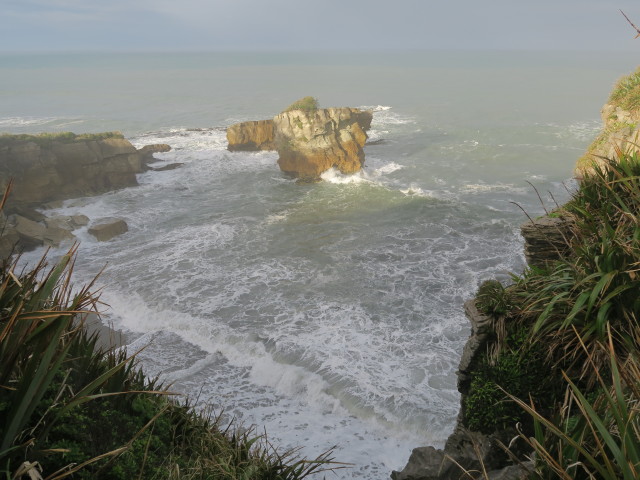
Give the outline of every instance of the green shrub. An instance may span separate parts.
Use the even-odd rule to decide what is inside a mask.
[[[524,422],[529,418],[516,403],[509,399],[505,391],[519,398],[529,398],[542,399],[553,404],[557,395],[558,379],[545,363],[542,349],[527,344],[528,332],[526,328],[520,327],[506,337],[505,347],[495,360],[491,361],[488,356],[481,357],[477,368],[472,373],[472,380],[468,394],[465,398],[464,409],[465,414],[464,423],[470,430],[488,433],[515,427],[517,422]]]
[[[311,112],[316,111],[319,107],[318,99],[310,96],[308,96],[294,102],[288,108],[283,111],[286,112],[297,110],[302,110],[306,112]]]
[[[505,315],[510,311],[513,306],[513,301],[509,292],[498,280],[487,280],[481,284],[475,297],[477,308],[483,313],[487,315],[498,316]]]

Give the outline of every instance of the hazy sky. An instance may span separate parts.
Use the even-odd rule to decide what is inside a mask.
[[[320,1],[298,0],[0,0],[2,27],[0,31],[0,51],[92,50],[173,50],[282,49],[295,50],[318,49],[330,50],[393,49],[477,49],[640,50],[640,38],[634,41],[635,32],[626,22],[618,10],[623,9],[635,24],[640,25],[640,0],[324,0]]]

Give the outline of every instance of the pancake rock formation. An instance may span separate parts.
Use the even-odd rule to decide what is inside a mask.
[[[273,120],[262,120],[260,121],[249,121],[239,123],[229,126],[226,133],[229,151],[248,151],[275,150]]]
[[[36,210],[66,199],[96,195],[118,189],[138,185],[136,174],[149,170],[148,163],[155,162],[154,153],[170,151],[170,146],[163,144],[150,145],[137,149],[118,132],[78,135],[67,132],[61,133],[34,135],[0,135],[0,193],[5,191],[12,181],[11,191],[0,217],[0,257],[5,258],[11,254],[41,246],[58,246],[63,243],[72,243],[75,239],[72,231],[88,224],[89,219],[81,215],[49,218]],[[115,228],[120,234],[127,230],[119,223]],[[101,239],[107,235],[100,233]]]
[[[306,96],[272,119],[256,122],[245,122],[233,125],[227,129],[228,150],[235,151],[277,150],[279,155],[278,164],[282,171],[304,181],[317,181],[322,173],[334,167],[344,174],[355,173],[362,168],[365,158],[363,148],[368,137],[366,132],[370,127],[372,119],[372,112],[348,107],[317,109],[317,100]]]

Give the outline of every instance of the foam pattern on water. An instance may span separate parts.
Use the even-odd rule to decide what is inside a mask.
[[[111,215],[126,219],[130,231],[107,242],[98,242],[83,228],[75,232],[82,242],[76,270],[80,281],[87,280],[108,262],[100,282],[105,285],[102,299],[110,306],[104,318],[130,333],[132,351],[147,346],[139,355],[146,371],[222,410],[244,424],[266,429],[272,442],[287,448],[304,445],[303,454],[314,456],[336,444],[338,460],[355,463],[352,469],[338,472],[338,478],[381,478],[402,467],[412,447],[443,444],[458,412],[455,370],[469,329],[461,307],[485,278],[503,278],[523,265],[518,228],[520,217],[511,201],[534,205],[537,195],[508,176],[488,175],[487,170],[505,171],[500,138],[492,140],[475,131],[446,135],[388,107],[375,107],[374,124],[386,142],[366,147],[366,167],[353,176],[330,170],[319,184],[299,185],[278,171],[275,152],[228,152],[223,128],[188,129],[180,127],[146,133],[131,140],[136,146],[168,142],[174,149],[157,155],[158,163],[183,163],[178,169],[139,175],[140,186],[97,197],[71,200],[51,214],[86,214],[93,220]],[[549,182],[546,176],[534,170],[524,173],[533,181]],[[416,129],[425,129],[428,141],[416,141]]]

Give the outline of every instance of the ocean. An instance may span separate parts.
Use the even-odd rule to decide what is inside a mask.
[[[0,54],[0,133],[121,131],[136,146],[167,142],[174,150],[157,155],[156,167],[179,161],[183,166],[175,170],[140,174],[138,186],[95,197],[69,200],[48,214],[84,214],[94,220],[114,216],[127,220],[128,233],[100,244],[82,228],[74,232],[81,243],[75,269],[76,283],[83,284],[101,271],[103,321],[126,331],[130,351],[142,350],[138,357],[146,372],[247,428],[253,427],[282,449],[301,447],[300,453],[312,458],[335,445],[334,458],[353,465],[336,473],[336,478],[383,479],[404,466],[413,448],[426,445],[442,446],[453,427],[459,406],[455,371],[470,329],[462,307],[484,279],[508,280],[525,267],[518,225],[566,200],[575,186],[571,170],[601,126],[599,112],[616,80],[636,67],[627,54],[596,52],[460,52],[419,51],[378,53],[292,52]],[[374,110],[364,171],[348,176],[329,170],[317,184],[299,184],[280,173],[274,152],[227,152],[225,128],[234,122],[271,118],[296,100],[307,95],[318,97],[321,106],[350,106]],[[24,261],[35,262],[43,251],[26,254]],[[49,252],[53,260],[63,248]]]

